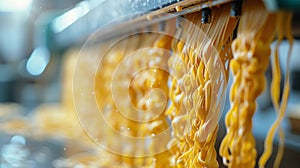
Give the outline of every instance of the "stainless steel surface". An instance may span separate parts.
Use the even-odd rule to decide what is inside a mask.
[[[53,33],[53,39],[52,44],[62,48],[82,42],[90,35],[98,29],[101,28],[104,36],[103,39],[123,33],[127,31],[140,28],[141,26],[145,26],[173,18],[177,16],[195,12],[208,7],[218,6],[233,0],[221,0],[205,1],[201,0],[181,1],[180,2],[167,0],[160,0],[159,3],[153,3],[149,1],[128,0],[117,2],[106,0],[104,0],[96,6],[91,5],[88,3],[83,5],[88,7],[86,8],[82,8],[83,3],[78,5],[82,12],[77,13],[78,18],[70,25],[58,31],[55,25],[58,20],[66,16],[67,12],[72,13],[72,10],[68,11],[54,20],[50,27]],[[167,17],[163,17],[165,13],[171,13],[175,15],[168,15]],[[179,6],[183,9],[179,11],[176,10]],[[153,19],[157,19],[154,22]]]
[[[149,25],[149,20],[153,20],[153,18],[162,16],[166,13],[172,13],[174,17],[180,15],[196,12],[208,7],[216,7],[234,0],[214,0],[210,1],[198,0],[183,1],[171,0],[158,0],[152,1],[144,0],[126,0],[118,2],[106,0],[101,0],[96,5],[87,3],[88,7],[85,12],[81,13],[77,19],[72,24],[57,32],[53,22],[50,26],[53,32],[51,45],[52,44],[59,48],[64,48],[82,42],[88,38],[88,36],[100,28],[104,37],[102,38],[111,38],[107,36],[115,36],[124,32],[135,28],[139,28],[138,24],[145,26]],[[299,31],[299,26],[297,21],[293,21],[295,22],[293,31],[295,36],[300,36]],[[170,19],[170,16],[162,19],[161,18],[156,21],[158,21]],[[152,21],[151,24],[156,23]],[[113,26],[112,23],[116,23]],[[69,11],[65,13],[71,12]],[[110,24],[110,26],[106,25]]]

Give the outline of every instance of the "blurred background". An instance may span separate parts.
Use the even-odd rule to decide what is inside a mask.
[[[45,0],[16,0],[9,2],[5,0],[1,0],[0,3],[0,61],[0,102],[18,102],[30,109],[42,102],[57,101],[60,99],[60,89],[59,85],[61,62],[64,52],[69,49],[80,45],[88,34],[100,26],[102,23],[94,23],[90,25],[84,25],[80,22],[86,21],[93,22],[106,13],[95,10],[89,10],[104,2],[97,0],[90,1],[66,0],[62,1],[56,0],[49,1]],[[299,68],[300,59],[297,55],[299,52],[299,42],[297,39],[294,44],[291,69],[292,79],[291,83],[293,91],[297,92],[300,88],[299,80]],[[284,41],[280,50],[284,58],[288,48],[288,43]],[[296,15],[293,22],[295,26],[299,27],[298,15]],[[299,28],[294,30],[295,34],[299,35]],[[91,18],[91,13],[95,14],[97,11],[98,15]],[[285,71],[285,62],[282,62],[282,67]],[[73,32],[72,28],[77,30],[77,32]],[[79,10],[74,10],[76,6]]]
[[[29,110],[36,106],[41,102],[58,101],[60,98],[60,88],[58,83],[60,72],[59,60],[61,60],[62,55],[58,48],[50,51],[51,45],[49,41],[50,32],[48,27],[53,18],[74,7],[78,0],[66,0],[62,1],[58,0],[49,1],[45,0],[17,0],[11,1],[1,0],[0,3],[0,59],[0,102],[16,102],[21,104]]]
[[[57,103],[62,101],[63,70],[65,65],[63,62],[65,54],[79,48],[87,37],[94,31],[112,19],[130,12],[140,10],[139,12],[146,11],[167,5],[171,2],[157,1],[149,2],[145,5],[136,0],[136,6],[132,5],[130,0],[111,2],[103,0],[84,0],[86,1],[75,0],[0,0],[0,113],[0,124],[4,123],[8,120],[3,116],[5,110],[10,112],[17,111],[25,118],[31,115],[30,113],[40,105],[46,103]],[[295,37],[290,70],[291,74],[291,94],[286,117],[283,123],[283,128],[286,134],[287,155],[294,160],[284,160],[286,164],[296,162],[300,152],[300,54],[300,29],[299,14],[295,14],[293,21],[293,30]],[[259,107],[253,120],[254,124],[254,135],[261,141],[258,145],[260,151],[262,151],[262,142],[271,124],[274,120],[276,116],[271,104],[269,86],[258,101]],[[43,150],[47,152],[49,157],[57,158],[61,156],[65,149],[65,142],[42,141],[40,145],[49,147]],[[281,63],[284,73],[286,68],[284,59],[288,50],[288,42],[284,41],[280,47]],[[15,135],[2,131],[0,135],[0,148],[10,143],[10,139]],[[227,99],[224,112],[221,121],[220,136],[225,134],[224,122],[222,122],[225,114],[229,107],[228,99]],[[266,75],[269,85],[271,81],[271,70],[267,71]],[[37,142],[38,141],[28,139],[29,146]],[[9,110],[5,109],[7,105],[11,105]],[[51,155],[49,149],[54,150]],[[118,6],[118,8],[109,8]]]

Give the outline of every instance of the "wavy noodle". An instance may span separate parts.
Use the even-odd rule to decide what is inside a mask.
[[[122,40],[108,52],[106,57],[104,57],[102,68],[98,71],[103,73],[99,73],[98,83],[96,81],[96,89],[98,92],[98,101],[104,109],[104,112],[108,120],[114,129],[128,136],[137,137],[148,137],[160,133],[168,128],[167,118],[163,115],[159,115],[155,118],[146,122],[139,122],[137,117],[137,121],[127,118],[118,112],[118,110],[124,110],[126,114],[130,115],[133,107],[142,110],[143,114],[137,114],[143,117],[155,117],[156,112],[163,109],[156,109],[157,106],[161,107],[162,96],[167,95],[168,91],[167,80],[168,82],[167,61],[167,57],[161,49],[170,50],[171,38],[164,35],[158,35],[154,33],[143,33],[145,34],[134,35]],[[140,145],[133,142],[124,140],[113,139],[114,136],[107,130],[105,141],[110,145],[121,145],[117,147],[123,150],[130,155],[138,155],[143,156],[146,150],[155,151],[157,142],[153,142],[139,141]],[[148,157],[139,157],[119,156],[119,160],[124,165],[139,167],[163,167],[168,164],[169,152],[164,152]],[[112,75],[118,66],[122,66],[122,71],[118,72],[117,76],[117,80],[122,82],[117,83],[117,93],[124,97],[129,93],[130,101],[119,101],[113,99],[111,89]],[[126,109],[118,109],[114,103],[124,103],[120,105]],[[153,89],[160,89],[162,94],[152,93]],[[128,89],[126,83],[127,82],[130,84]],[[149,69],[143,69],[143,67],[149,67]]]
[[[281,127],[281,121],[283,120],[287,104],[290,89],[289,82],[289,78],[290,60],[292,47],[293,43],[293,39],[291,31],[291,26],[292,14],[285,12],[281,12],[276,15],[278,15],[276,27],[278,28],[276,32],[277,36],[277,43],[275,49],[274,58],[272,64],[272,69],[273,77],[271,85],[271,94],[272,102],[276,111],[278,115],[277,119],[275,121],[271,127],[266,137],[264,146],[265,146],[264,152],[259,161],[259,167],[264,167],[270,156],[272,152],[272,148],[273,143],[272,142],[275,136],[275,132],[279,129],[279,146],[273,167],[279,167],[283,156],[284,148],[284,133]],[[283,95],[282,98],[281,103],[279,103],[280,97],[280,87],[281,73],[278,53],[278,49],[281,42],[285,36],[286,36],[290,44],[290,46],[287,57],[286,74],[284,85]]]
[[[255,1],[246,1],[243,5],[243,13],[240,21],[237,38],[233,41],[232,48],[234,57],[230,64],[231,70],[233,72],[234,80],[230,94],[231,107],[226,116],[226,121],[227,133],[221,144],[220,150],[220,154],[223,158],[223,163],[229,167],[254,167],[257,153],[255,147],[255,140],[252,134],[252,118],[256,109],[256,99],[263,91],[266,84],[264,74],[268,66],[270,52],[270,44],[274,38],[276,33],[276,26],[283,27],[278,21],[282,20],[281,14],[276,13],[272,14],[268,13],[264,8],[262,2],[257,0]],[[278,62],[277,56],[275,56],[275,62],[273,68],[273,72],[275,76],[272,82],[272,98],[273,102],[277,102],[279,97],[279,92],[278,81],[280,81]],[[268,134],[265,144],[267,148],[261,159],[258,166],[263,167],[271,153],[272,141],[272,130],[269,136]],[[288,85],[286,85],[282,106],[279,113],[282,114],[285,108],[288,91]],[[276,164],[278,165],[282,156],[283,148],[280,146]],[[272,128],[273,131],[278,127],[282,117],[279,117]],[[280,132],[281,146],[283,141],[283,133],[281,130]],[[275,108],[278,109],[278,104],[275,103]],[[282,34],[278,37],[281,38]]]
[[[246,1],[243,5],[243,14],[240,21],[237,38],[233,41],[232,48],[234,57],[230,64],[231,71],[233,72],[234,80],[230,93],[231,108],[227,114],[225,120],[227,132],[221,144],[220,150],[220,154],[223,158],[223,163],[231,168],[238,167],[254,167],[257,153],[255,147],[255,140],[252,134],[252,120],[251,120],[256,108],[256,104],[255,99],[263,92],[265,85],[265,80],[264,73],[268,66],[268,62],[270,53],[270,43],[273,37],[274,32],[272,24],[274,21],[274,17],[270,15],[264,10],[261,2]],[[256,20],[253,18],[260,18]]]
[[[215,60],[219,58],[223,61],[221,69],[227,69],[226,63],[231,57],[229,50],[231,36],[237,22],[235,19],[230,19],[229,12],[229,6],[223,6],[222,8],[214,9],[212,13],[213,19],[211,24],[202,24],[199,19],[199,13],[190,14],[185,17],[195,25],[191,26],[190,23],[183,25],[182,30],[180,30],[182,39],[173,41],[172,48],[174,55],[170,58],[168,62],[171,72],[175,73],[170,90],[171,105],[166,113],[172,121],[173,134],[174,138],[169,143],[171,155],[170,162],[170,167],[218,167],[218,163],[216,159],[217,154],[214,146],[218,130],[218,119],[220,110],[217,102],[212,103],[213,93],[215,87],[219,89],[221,85],[215,76],[212,76]],[[213,45],[216,49],[216,53],[209,49],[209,45]],[[218,53],[220,57],[213,55]],[[228,74],[226,74],[226,81],[228,78]]]
[[[103,140],[108,149],[119,149],[127,155],[113,154],[103,150],[96,155],[87,153],[80,155],[75,155],[66,160],[72,167],[78,164],[90,166],[123,167],[154,167],[158,168],[171,167],[186,168],[207,167],[211,168],[219,167],[215,145],[219,127],[218,122],[221,111],[221,102],[218,98],[224,96],[220,90],[225,86],[229,76],[229,68],[234,76],[234,81],[231,87],[230,96],[231,107],[226,116],[225,121],[227,132],[221,144],[219,152],[225,165],[231,168],[245,167],[249,168],[254,167],[257,154],[255,147],[255,140],[252,134],[252,118],[256,109],[256,99],[263,91],[266,83],[264,73],[268,67],[270,52],[270,44],[276,35],[278,39],[272,64],[273,79],[271,88],[272,100],[277,113],[278,117],[270,129],[265,141],[265,150],[259,161],[259,167],[264,167],[272,152],[272,143],[276,132],[279,128],[279,149],[275,160],[274,167],[279,167],[284,152],[284,134],[280,124],[283,119],[289,93],[289,63],[291,52],[291,47],[287,57],[287,69],[282,99],[280,103],[280,87],[281,73],[278,52],[279,45],[285,36],[292,46],[291,21],[291,14],[282,12],[271,14],[266,11],[260,0],[246,0],[243,5],[243,13],[240,20],[237,38],[233,41],[232,35],[240,18],[230,18],[230,5],[223,5],[212,9],[212,22],[202,25],[199,12],[183,16],[190,22],[184,22],[177,31],[178,39],[173,39],[169,36],[153,33],[144,33],[132,35],[119,41],[114,47],[110,42],[102,48],[110,48],[101,61],[101,65],[96,74],[95,83],[95,92],[98,105],[112,129],[94,127],[100,123],[89,111],[93,111],[97,107],[90,107],[81,119],[90,121],[91,130],[96,132]],[[118,139],[112,130],[116,131],[128,137],[150,137],[161,133],[166,130],[170,125],[167,118],[171,120],[172,139],[144,140],[137,143],[124,138]],[[80,89],[71,94],[71,89],[66,89],[63,98],[63,105],[70,111],[74,110],[73,102],[69,97],[81,95]],[[87,60],[79,64],[82,79],[86,79],[85,73],[92,73],[96,67],[96,63]],[[132,115],[134,108],[139,109],[137,119],[148,118],[154,118],[145,122],[141,122],[127,118],[124,114]],[[117,86],[115,91],[123,98],[129,95],[131,101],[115,100],[113,96],[112,85]],[[153,153],[160,150],[162,141],[168,142],[168,150],[149,156],[144,156],[145,153]],[[57,122],[58,117],[63,120],[65,115],[52,117],[57,123],[57,130],[64,128],[59,124],[66,122]],[[64,88],[68,88],[73,79],[69,77]],[[160,50],[172,50],[172,57]],[[80,87],[87,87],[88,80],[83,80]],[[170,107],[165,106],[163,100],[170,101]],[[118,75],[114,74],[120,65],[122,67]],[[89,106],[88,100],[82,100],[82,104]],[[125,109],[117,109],[120,104]],[[48,121],[49,115],[43,117]],[[72,136],[80,137],[72,132]],[[161,92],[154,92],[157,88]],[[112,81],[115,76],[117,81]],[[119,110],[124,110],[122,115]],[[121,62],[128,58],[127,62]],[[167,69],[172,73],[171,77]]]

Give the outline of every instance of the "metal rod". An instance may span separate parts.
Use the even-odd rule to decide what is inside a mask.
[[[232,2],[231,3],[231,9],[230,14],[232,17],[236,17],[241,16],[242,4],[242,0],[236,0]]]
[[[209,8],[204,8],[203,10],[202,8],[201,15],[201,22],[204,23],[210,23],[211,21],[211,9]]]

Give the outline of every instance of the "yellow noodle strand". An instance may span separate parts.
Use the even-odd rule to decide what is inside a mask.
[[[255,166],[256,155],[255,140],[252,134],[252,118],[256,109],[256,99],[262,92],[266,84],[264,74],[268,66],[268,60],[270,53],[270,43],[273,38],[275,17],[266,12],[261,1],[246,1],[243,5],[243,14],[240,21],[238,33],[238,37],[234,41],[232,45],[233,59],[230,63],[231,71],[233,72],[234,80],[230,94],[231,107],[226,116],[225,122],[227,130],[227,132],[220,146],[220,154],[223,158],[223,163],[230,168],[243,167],[251,168]]]
[[[259,167],[263,168],[271,155],[272,151],[272,142],[274,138],[277,129],[279,128],[279,150],[276,156],[276,161],[275,159],[274,167],[279,167],[283,154],[284,137],[283,132],[280,125],[284,117],[290,90],[289,81],[290,75],[289,71],[290,65],[290,60],[293,41],[291,30],[291,20],[292,16],[290,13],[284,14],[286,13],[281,13],[281,17],[278,17],[279,21],[278,27],[279,26],[288,26],[283,29],[284,30],[279,29],[278,33],[279,39],[279,43],[285,34],[289,40],[290,46],[287,57],[286,74],[282,99],[280,106],[278,104],[278,99],[276,100],[272,98],[273,103],[276,109],[277,107],[278,111],[278,116],[277,118],[271,127],[266,137],[265,144],[265,148],[264,152],[259,161]],[[275,54],[275,64],[279,66],[278,60],[279,62],[278,56],[277,49],[279,46],[277,44]],[[273,87],[278,91],[280,87],[280,83],[275,83]],[[279,97],[279,92],[278,94],[277,92],[278,95],[274,95]],[[279,68],[281,67],[277,67],[275,68]]]
[[[213,71],[214,56],[202,57],[199,56],[207,54],[207,44],[211,44],[215,46],[220,55],[222,62],[223,69],[227,68],[225,64],[231,56],[228,50],[221,50],[226,46],[230,45],[230,41],[228,42],[238,20],[229,19],[229,5],[212,11],[214,19],[211,24],[202,24],[199,19],[198,13],[192,14],[185,17],[198,26],[203,32],[207,34],[209,38],[204,37],[202,33],[188,24],[183,26],[182,31],[182,41],[175,40],[172,46],[174,54],[169,60],[169,64],[171,71],[173,71],[177,80],[173,80],[172,86],[170,90],[170,95],[172,103],[167,113],[172,121],[173,133],[175,137],[170,143],[176,142],[176,147],[172,148],[171,153],[172,155],[170,165],[172,167],[218,167],[218,163],[216,159],[217,154],[214,148],[215,141],[217,136],[218,126],[214,126],[217,122],[219,113],[217,107],[215,114],[209,112],[215,104],[212,104],[212,96],[213,82],[218,82],[218,80],[212,78],[211,74]],[[222,82],[213,84],[219,89]],[[184,45],[183,41],[188,42],[193,46]],[[210,124],[206,122],[214,116]],[[182,127],[181,132],[176,129]],[[193,33],[193,36],[188,35]],[[226,80],[228,74],[226,74]]]

